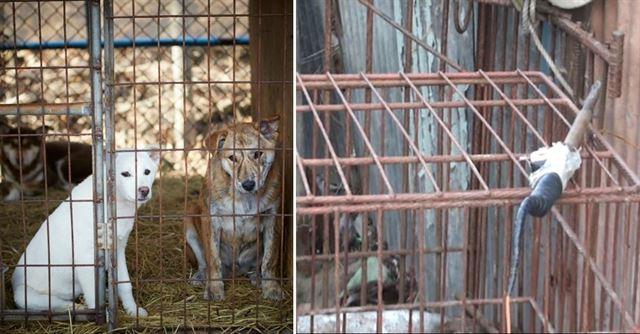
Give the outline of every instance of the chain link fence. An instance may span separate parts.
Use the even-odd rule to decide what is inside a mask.
[[[248,121],[247,113],[250,107],[250,70],[248,52],[248,0],[204,1],[162,1],[138,0],[134,1],[114,1],[116,90],[115,95],[117,147],[130,147],[162,142],[163,147],[177,149],[199,147],[210,120],[233,119]],[[87,105],[90,97],[89,56],[87,45],[87,18],[85,1],[53,1],[49,2],[13,2],[0,4],[0,112],[13,113],[20,107],[20,111],[28,111],[29,107],[37,109],[60,109],[62,114],[69,109],[80,109]],[[27,124],[44,124],[59,132],[81,133],[91,128],[87,118],[69,115],[55,116],[24,116],[9,118],[9,122]],[[181,152],[164,156],[167,171],[184,172]],[[189,172],[203,172],[206,167],[203,154],[190,154]]]

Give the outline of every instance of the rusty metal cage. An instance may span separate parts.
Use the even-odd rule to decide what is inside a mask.
[[[130,279],[116,277],[116,233],[99,233],[95,236],[96,250],[93,267],[98,274],[95,286],[99,300],[94,311],[72,307],[68,312],[16,310],[12,295],[11,276],[19,257],[40,225],[60,203],[83,201],[67,197],[71,190],[45,185],[43,193],[21,194],[19,201],[0,201],[0,276],[0,330],[46,328],[53,331],[59,326],[86,327],[91,330],[133,328],[142,330],[167,329],[287,330],[292,327],[291,258],[286,255],[293,247],[291,241],[292,206],[288,204],[286,189],[291,187],[291,168],[284,162],[292,156],[291,57],[273,56],[274,52],[285,55],[293,51],[290,39],[293,10],[290,1],[274,1],[267,4],[252,0],[188,1],[12,1],[0,3],[0,114],[2,125],[51,130],[46,134],[0,134],[0,139],[37,137],[43,144],[57,139],[67,143],[90,143],[93,148],[92,160],[94,175],[95,192],[93,198],[97,231],[116,232],[119,220],[130,218],[137,219],[126,250]],[[276,157],[283,166],[278,211],[261,214],[259,220],[271,217],[285,230],[276,241],[280,250],[278,282],[283,289],[282,301],[262,300],[259,287],[254,287],[249,279],[239,276],[226,279],[227,299],[221,303],[202,300],[203,287],[194,286],[182,218],[190,216],[189,207],[198,200],[210,153],[201,143],[207,134],[222,127],[243,122],[257,121],[279,115],[280,142],[275,149]],[[159,151],[161,159],[153,190],[153,199],[131,217],[119,215],[116,209],[115,172],[114,158],[117,153]],[[128,283],[133,285],[133,295],[139,305],[149,311],[149,318],[124,314],[117,295],[118,288]],[[261,33],[268,26],[270,30],[257,36],[270,36],[272,44],[268,50],[262,37],[249,42],[250,29]],[[261,70],[267,61],[277,61],[270,72]],[[3,170],[1,191],[7,184],[7,171]],[[85,264],[70,263],[61,266],[79,268]],[[66,153],[71,165],[79,163]],[[35,159],[46,164],[46,155]],[[56,268],[50,263],[41,266]]]
[[[489,332],[622,331],[636,328],[639,318],[637,286],[640,239],[638,226],[640,179],[598,130],[604,122],[600,115],[595,119],[581,151],[583,164],[550,214],[528,225],[515,297],[506,297],[512,223],[519,203],[531,192],[527,178],[529,172],[523,158],[537,148],[563,140],[579,108],[577,100],[559,88],[537,50],[520,34],[519,13],[506,1],[467,1],[471,24],[466,32],[458,21],[461,5],[456,1],[450,15],[450,1],[399,4],[390,2],[361,0],[356,3],[316,1],[321,6],[323,39],[323,73],[296,75],[298,134],[302,128],[307,135],[297,137],[296,150],[297,185],[297,327],[298,331],[371,332]],[[587,69],[571,83],[577,97],[598,78],[609,88],[597,107],[601,115],[618,93],[622,34],[616,32],[609,47],[594,40],[564,12],[540,4],[540,35],[558,65]],[[432,29],[442,37],[435,48],[414,32],[416,14],[431,11],[432,18],[442,14],[442,24]],[[472,29],[477,48],[473,56],[475,69],[459,65],[447,51],[457,39],[466,38]],[[392,68],[394,50],[385,42],[393,37],[404,51],[396,69]],[[430,59],[426,73],[416,73],[416,55]],[[571,47],[582,56],[565,61],[566,50]],[[392,73],[375,73],[377,68],[392,69]],[[333,74],[350,70],[357,69],[355,74]]]

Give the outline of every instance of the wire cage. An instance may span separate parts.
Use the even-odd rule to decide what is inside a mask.
[[[526,223],[516,290],[510,298],[506,296],[512,226],[519,203],[532,192],[527,179],[530,171],[524,158],[534,150],[563,140],[579,109],[577,100],[562,90],[536,49],[519,34],[518,13],[507,1],[479,1],[471,3],[469,28],[465,31],[449,1],[420,4],[362,0],[355,3],[317,2],[324,17],[319,31],[324,36],[322,74],[297,74],[297,126],[308,134],[296,142],[297,194],[297,327],[298,331],[369,332],[491,332],[620,331],[634,329],[638,321],[638,230],[634,223],[638,220],[640,179],[598,130],[604,120],[595,119],[581,149],[582,165],[549,215]],[[608,86],[597,107],[601,112],[616,96],[620,34],[616,34],[610,47],[594,50],[594,40],[576,38],[587,35],[563,13],[541,5],[539,11],[544,19],[538,32],[560,67],[584,66],[588,69],[574,87],[580,86],[578,96],[598,78]],[[420,19],[413,16],[431,11],[431,17],[442,17],[442,25],[428,22],[441,39],[431,45],[414,30]],[[453,60],[464,58],[454,44],[468,38],[477,44],[470,69]],[[587,57],[564,62],[564,50],[577,42]],[[395,58],[394,45],[405,52]],[[298,6],[299,16],[310,13]],[[339,73],[356,68],[353,74]]]
[[[102,223],[99,203],[102,199],[102,182],[96,183],[92,199],[70,197],[63,184],[57,182],[59,175],[70,180],[74,163],[64,163],[65,158],[81,153],[82,159],[74,165],[84,170],[75,177],[87,177],[94,171],[99,174],[103,171],[102,164],[93,164],[91,156],[96,161],[103,161],[102,137],[94,130],[102,125],[101,100],[92,93],[92,86],[100,87],[99,49],[100,44],[85,43],[84,49],[45,50],[41,47],[34,51],[32,45],[58,39],[65,40],[75,37],[89,41],[99,35],[99,31],[87,29],[92,25],[87,13],[99,13],[100,9],[91,7],[81,1],[52,3],[4,2],[0,4],[0,19],[2,26],[0,37],[0,141],[3,149],[0,154],[2,181],[0,185],[1,257],[3,298],[0,302],[0,320],[4,325],[6,321],[29,319],[37,320],[65,317],[66,313],[30,312],[13,308],[11,273],[20,268],[27,270],[29,263],[18,265],[18,259],[44,220],[49,234],[47,215],[60,204],[79,205],[88,201],[94,203],[96,222]],[[105,269],[93,263],[46,264],[49,290],[56,269],[68,267],[78,271],[90,268],[98,278],[105,278]],[[73,309],[77,319],[105,319],[105,311],[96,308],[92,310]],[[96,305],[104,299],[103,287],[95,284],[95,296],[100,295]],[[61,161],[65,166],[57,170],[52,165]],[[98,258],[105,254],[96,248],[94,256]],[[69,25],[61,25],[63,18],[69,18]],[[78,240],[72,237],[68,242],[73,246]],[[86,144],[77,152],[76,146]],[[9,325],[4,330],[14,327]]]
[[[117,130],[117,145],[133,146],[133,113],[129,112],[134,102],[145,108],[163,109],[162,114],[144,113],[136,121],[136,134],[147,142],[163,141],[172,147],[186,146],[192,148],[201,142],[209,124],[208,114],[223,115],[227,120],[250,121],[250,74],[248,36],[248,1],[222,1],[211,4],[206,1],[190,1],[183,7],[181,1],[114,1],[114,47],[116,91],[116,117],[121,125]],[[18,100],[21,108],[36,107],[43,99],[47,108],[62,109],[68,103],[70,109],[79,113],[90,99],[90,80],[88,42],[87,1],[72,1],[48,2],[27,1],[14,3],[6,2],[2,5],[3,28],[0,46],[7,63],[3,70],[3,109],[13,111]],[[76,116],[69,123],[71,131],[77,132],[90,129],[91,124]],[[45,117],[45,124],[55,129],[65,129],[66,118]],[[203,156],[192,155],[190,159],[191,172],[203,173]],[[178,156],[162,157],[175,171],[185,168]],[[212,86],[209,92],[206,83],[209,77],[228,83]],[[172,125],[161,133],[155,128],[160,121]],[[150,83],[165,82],[162,95]],[[192,84],[183,89],[178,84],[183,77]],[[180,119],[185,107],[188,111],[186,123]],[[138,86],[135,91],[130,88],[132,83]],[[187,102],[183,106],[183,94]],[[68,92],[60,87],[68,87]]]
[[[80,165],[106,178],[95,177],[93,198],[96,227],[94,267],[96,274],[97,309],[87,310],[78,304],[66,312],[17,310],[12,297],[11,277],[19,257],[39,227],[60,203],[76,203],[84,201],[68,197],[71,189],[46,181],[42,189],[31,189],[25,178],[8,179],[12,171],[0,167],[2,197],[0,201],[2,290],[0,304],[0,328],[4,330],[43,327],[53,331],[74,321],[74,327],[99,331],[106,322],[109,329],[124,328],[148,329],[171,328],[250,330],[285,330],[292,327],[291,258],[286,255],[292,248],[290,231],[292,208],[286,201],[291,178],[290,169],[282,172],[276,212],[260,213],[260,221],[272,217],[285,232],[277,235],[279,276],[275,279],[283,290],[281,301],[261,299],[260,289],[247,278],[238,276],[225,280],[227,298],[220,303],[202,299],[204,287],[193,284],[195,269],[190,262],[183,218],[193,215],[189,210],[198,200],[203,187],[208,162],[212,155],[202,144],[208,134],[232,125],[279,116],[280,141],[274,150],[281,164],[292,155],[290,97],[290,62],[272,68],[282,72],[269,75],[256,69],[273,55],[273,48],[284,54],[293,50],[289,41],[293,6],[284,0],[266,4],[249,0],[201,1],[108,1],[16,1],[0,3],[0,124],[16,131],[0,134],[0,141],[20,140],[23,144],[33,137],[43,149],[56,140],[71,150],[61,155],[69,160],[69,173]],[[153,198],[130,217],[117,214],[114,156],[122,152],[160,152],[160,162],[153,189]],[[137,219],[125,253],[131,279],[116,276],[117,223],[128,218]],[[149,316],[125,314],[119,302],[117,290],[132,283],[134,300],[148,311]],[[272,47],[267,51],[260,37],[250,45],[249,30],[262,31],[266,25],[272,26]],[[91,145],[88,166],[71,151],[79,143]],[[4,198],[14,188],[19,190],[18,200]],[[36,160],[47,165],[52,158],[38,154]],[[269,95],[273,108],[265,108],[262,102]],[[56,177],[45,167],[44,180]],[[82,264],[71,263],[63,266],[81,269]],[[25,154],[18,145],[18,157]]]

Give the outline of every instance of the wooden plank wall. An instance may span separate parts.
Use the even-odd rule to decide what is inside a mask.
[[[619,30],[625,33],[623,66],[622,91],[621,97],[615,100],[613,111],[609,109],[604,116],[605,128],[607,137],[616,149],[636,172],[640,172],[640,161],[639,157],[640,133],[638,129],[640,122],[640,56],[640,26],[637,19],[640,14],[640,2],[633,0],[595,0],[592,6],[591,17],[592,29],[596,37],[602,41],[610,41],[613,30]]]
[[[358,73],[365,70],[366,20],[366,8],[356,1],[339,0],[342,33],[339,37],[344,73]],[[397,30],[381,19],[374,16],[373,55],[373,73],[393,73],[403,70],[404,53],[408,51],[404,43],[404,36]],[[412,28],[416,35],[437,49],[441,48],[442,14],[442,1],[436,0],[415,1],[414,17]],[[437,256],[427,256],[425,267],[429,269],[425,278],[428,300],[453,299],[456,293],[461,292],[463,272],[462,255],[458,253],[447,257],[446,296],[440,296],[437,287]],[[467,51],[473,49],[473,26],[461,36],[453,28],[452,14],[450,15],[449,32],[448,55],[464,67],[471,69],[475,67],[474,54]],[[371,136],[372,145],[380,152],[384,146],[385,156],[403,155],[402,136],[389,117],[377,115],[371,118],[372,129],[380,129],[382,122],[386,124],[384,144],[378,136]],[[419,115],[418,127],[409,126],[407,130],[412,134],[418,133],[418,146],[424,154],[436,154],[435,132],[431,131],[437,125],[425,109]],[[413,43],[411,50],[413,57],[412,72],[433,72],[439,70],[439,63],[435,57]],[[399,212],[389,212],[384,215],[384,232],[391,249],[398,249],[400,245],[400,224],[401,216]],[[463,228],[461,210],[449,210],[448,247],[461,247]],[[454,134],[461,143],[469,143],[470,134],[466,110],[460,109],[452,111],[451,123]],[[387,0],[375,0],[375,6],[398,22],[404,24],[406,20],[406,2]],[[451,180],[448,187],[462,190],[468,189],[469,169],[463,164],[450,164]],[[433,191],[424,173],[417,170],[409,170],[410,192],[428,192]],[[436,225],[433,211],[425,212],[427,247],[439,247],[437,235],[441,227]],[[398,166],[388,166],[385,170],[395,190],[402,190],[402,168]],[[403,91],[399,90],[387,90],[383,97],[388,101],[400,102],[403,98]],[[379,177],[370,177],[368,183],[371,190],[382,190]],[[437,90],[425,89],[422,93],[430,99],[437,99]],[[361,140],[356,140],[356,150],[360,156],[366,155]],[[409,217],[409,231],[413,230],[416,217]],[[379,175],[374,166],[369,168],[370,175],[375,176]],[[354,101],[364,101],[364,96],[353,96]],[[397,113],[398,119],[403,119],[403,114]],[[469,87],[459,87],[465,92]],[[412,116],[409,124],[415,124]],[[457,154],[452,150],[447,154]]]
[[[291,78],[293,71],[293,3],[288,0],[250,0],[250,18],[249,22],[250,36],[254,36],[250,45],[251,78],[253,83],[251,88],[252,94],[252,115],[254,120],[263,119],[276,115],[280,115],[280,134],[282,144],[286,150],[282,169],[284,175],[283,197],[285,214],[293,214],[293,193],[288,190],[293,188],[293,171],[292,167],[293,155],[290,150],[293,146],[293,102]],[[282,251],[286,259],[284,271],[286,277],[293,277],[293,239],[294,231],[293,224],[294,220],[289,216],[284,218],[284,238],[285,242]],[[275,14],[286,14],[290,16],[273,15]]]

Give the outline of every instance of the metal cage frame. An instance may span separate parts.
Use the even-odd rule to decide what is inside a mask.
[[[95,310],[71,310],[71,313],[39,312],[5,309],[4,300],[0,301],[0,322],[43,320],[51,321],[58,320],[94,321],[98,324],[105,324],[109,330],[117,329],[121,323],[117,291],[119,285],[127,282],[116,278],[115,247],[117,243],[115,221],[124,218],[116,213],[115,174],[115,153],[126,151],[116,147],[117,112],[116,108],[118,91],[126,87],[157,87],[161,92],[165,85],[173,85],[182,90],[188,85],[197,84],[208,86],[209,97],[215,84],[233,86],[232,107],[233,114],[239,113],[236,99],[242,98],[237,85],[256,85],[260,95],[260,85],[273,85],[282,88],[282,102],[285,106],[286,88],[293,84],[291,79],[273,80],[258,77],[257,79],[238,77],[242,71],[235,48],[247,47],[249,40],[246,35],[236,33],[236,26],[257,17],[258,27],[264,19],[282,19],[283,26],[282,37],[286,40],[289,21],[294,14],[285,7],[282,13],[263,12],[261,4],[254,13],[237,11],[235,0],[228,13],[215,13],[212,1],[204,1],[208,13],[187,13],[185,8],[178,14],[164,13],[160,1],[154,2],[158,6],[157,13],[141,14],[135,11],[135,0],[131,15],[114,14],[114,0],[82,0],[86,3],[88,33],[86,42],[65,37],[63,41],[19,41],[15,38],[9,44],[0,44],[0,50],[17,54],[18,50],[62,49],[65,54],[70,49],[88,49],[90,56],[86,69],[90,70],[90,103],[69,102],[67,93],[67,103],[50,103],[46,101],[30,104],[20,103],[19,98],[14,104],[0,104],[0,115],[21,116],[61,116],[90,117],[93,149],[93,173],[104,177],[94,177],[94,205],[96,224],[96,259],[98,302]],[[121,82],[118,76],[117,47],[135,48],[156,48],[163,51],[167,46],[179,47],[184,56],[190,46],[203,47],[209,52],[220,45],[232,49],[233,58],[228,77],[216,78],[209,72],[204,80],[160,78],[161,68],[158,64],[158,80]],[[267,302],[263,302],[258,294],[254,299],[255,310],[239,311],[235,295],[229,296],[229,327],[247,326],[247,322],[237,323],[237,317],[253,317],[251,322],[263,328],[291,328],[292,316],[285,306],[277,309],[278,319],[268,321],[258,312],[259,308],[275,309]],[[191,322],[186,297],[179,305],[184,318],[178,323],[163,322],[160,314],[161,327],[178,329],[183,326],[208,330],[226,325],[227,321],[212,320],[213,315],[220,314],[222,306],[209,301],[205,302],[209,312],[206,322]],[[214,18],[222,18],[232,23],[233,38],[215,37],[210,33],[203,39],[190,36],[185,25],[185,19],[207,19],[205,27],[209,32]],[[129,40],[117,39],[117,23],[129,20],[134,23],[133,33],[136,34],[135,19],[152,20],[151,25],[157,28],[159,38],[141,39],[135,36]],[[189,178],[199,174],[185,170],[182,176],[185,180],[185,188],[176,190],[185,194],[185,211],[175,214],[162,210],[148,214],[136,214],[136,218],[160,220],[160,230],[164,226],[161,221],[187,217]],[[293,215],[285,203],[285,181],[289,183],[288,177],[282,170],[279,209],[273,213],[261,213],[260,217],[270,214],[283,229]],[[163,154],[184,154],[184,159],[178,161],[186,166],[188,153],[211,155],[206,149],[185,144],[166,147],[161,140],[158,150]],[[152,277],[143,280],[139,275],[131,276],[135,297],[138,284],[178,283],[188,285],[191,277]],[[181,24],[179,36],[161,38],[160,20],[171,20]],[[283,288],[291,285],[292,277],[286,276],[288,258],[283,253],[278,260],[280,267],[279,276],[275,278]],[[285,157],[294,151],[283,138],[275,149],[277,158],[285,165]],[[280,131],[282,139],[288,131],[288,110],[273,110],[281,119]],[[136,316],[130,326],[137,328],[158,328]],[[187,267],[186,241],[181,238],[179,246],[183,251],[180,259]],[[258,121],[270,113],[258,107],[253,121]],[[275,242],[282,250],[288,246],[283,232]],[[187,122],[186,98],[183,93],[181,101],[183,121]],[[233,288],[240,281],[246,283],[250,280],[236,277],[227,279]],[[213,106],[210,104],[202,107],[208,110],[208,120],[205,125],[210,126]],[[66,70],[85,67],[65,64],[54,68]],[[155,184],[162,190],[162,171],[159,170]],[[135,253],[139,252],[137,236],[133,242],[136,226],[129,243],[135,243]],[[50,68],[41,62],[36,69],[41,71]],[[20,70],[22,65],[17,64],[5,70]],[[149,151],[139,147],[136,141],[135,152]],[[283,304],[287,302],[287,292],[283,291]],[[207,58],[207,72],[213,66]],[[159,130],[166,130],[160,118]],[[136,112],[135,98],[131,109]],[[6,264],[0,259],[0,269]],[[187,67],[185,59],[180,66]],[[181,274],[190,274],[185,268]],[[262,242],[258,234],[258,246]],[[3,285],[1,297],[6,291]],[[238,120],[234,118],[231,122],[235,124]],[[168,311],[161,306],[161,312]],[[176,4],[186,4],[177,0]],[[62,134],[69,137],[75,134]]]
[[[567,132],[578,108],[548,77],[538,72],[479,72],[416,74],[342,74],[298,75],[297,87],[302,98],[297,107],[297,114],[311,113],[314,121],[313,132],[323,139],[313,143],[326,149],[321,157],[303,157],[296,151],[297,171],[302,183],[302,192],[297,198],[299,222],[306,216],[320,219],[311,225],[311,235],[323,235],[336,251],[325,250],[319,254],[299,254],[296,260],[299,266],[323,266],[311,278],[311,291],[326,287],[327,264],[334,263],[333,282],[335,288],[345,291],[346,279],[338,269],[353,261],[373,256],[381,259],[391,256],[418,257],[419,266],[424,265],[423,255],[463,253],[462,268],[474,265],[466,260],[472,251],[468,234],[473,221],[465,224],[462,246],[450,246],[447,241],[438,248],[427,248],[419,231],[425,231],[425,219],[415,212],[435,212],[435,219],[447,220],[451,209],[461,209],[465,218],[470,220],[474,209],[510,208],[504,219],[510,222],[515,212],[510,209],[530,193],[526,180],[528,173],[521,160],[525,153],[514,151],[501,137],[503,129],[494,129],[487,119],[487,110],[508,115],[535,140],[526,146],[547,146]],[[545,222],[559,224],[561,233],[568,239],[589,274],[582,272],[583,276],[593,275],[602,293],[616,308],[624,323],[623,328],[634,328],[635,322],[623,304],[621,297],[591,256],[582,239],[574,230],[569,218],[584,210],[588,215],[611,210],[610,203],[631,204],[630,211],[640,203],[640,180],[597,130],[592,129],[592,143],[583,147],[584,171],[579,171]],[[467,307],[498,304],[504,311],[509,303],[527,303],[542,327],[528,327],[555,331],[549,319],[549,281],[544,282],[544,298],[536,299],[540,291],[512,298],[507,302],[499,296],[462,297],[458,300],[426,301],[424,276],[418,279],[418,302],[344,308],[336,290],[334,307],[315,309],[311,297],[312,310],[298,312],[298,317],[306,315],[337,314],[335,331],[344,331],[348,322],[338,315],[367,311],[377,311],[377,331],[383,328],[383,310],[415,309],[421,317],[427,308]],[[367,213],[374,216],[379,241],[384,240],[383,212],[399,211],[417,220],[413,238],[421,245],[417,251],[404,244],[400,249],[348,251],[341,236],[338,217],[346,214]],[[471,154],[458,141],[444,118],[446,113],[459,108],[466,108],[474,119],[479,119],[491,134],[490,140],[502,151],[483,154]],[[405,123],[410,113],[415,120],[421,114],[431,114],[444,145],[457,148],[458,154],[425,154],[418,150],[413,123]],[[376,112],[383,114],[390,127],[397,128],[403,143],[410,153],[405,156],[390,156],[380,152],[379,143],[385,142],[384,133],[375,133],[363,124]],[[367,156],[345,157],[337,154],[330,138],[333,133],[326,128],[337,113],[345,115],[346,128],[354,129],[345,139],[349,144],[359,139],[366,146]],[[425,171],[424,181],[409,181],[429,184],[434,191],[425,193],[393,188],[384,167],[392,165],[399,166],[414,174],[416,170]],[[451,189],[437,174],[452,163],[463,164],[469,171],[469,177],[476,180],[478,186],[465,190]],[[357,167],[370,169],[369,178],[380,178],[380,187],[363,194],[354,193],[349,185],[356,182],[345,169]],[[313,182],[313,177],[329,170],[337,174],[345,194],[328,194]],[[504,162],[514,171],[507,185],[491,184],[483,176],[481,164],[506,170]],[[461,84],[490,89],[489,99],[475,100],[468,98],[458,88]],[[385,100],[389,90],[403,88],[411,91],[409,101],[398,102]],[[428,101],[422,94],[427,87],[431,89],[445,87],[445,100]],[[535,125],[530,122],[532,110],[545,114],[544,123]],[[375,101],[363,103],[356,98],[356,91],[371,93]],[[320,98],[327,90],[338,96],[338,103],[326,103]],[[551,275],[549,269],[534,267],[532,276]],[[539,253],[539,263],[550,260],[550,253]],[[624,216],[627,226],[635,218],[628,214]],[[327,234],[329,224],[339,233]],[[406,280],[405,272],[400,272],[399,282]],[[503,320],[509,323],[510,314],[505,313]],[[378,295],[382,295],[382,285],[378,284]],[[378,145],[370,143],[372,138],[378,139]],[[593,203],[599,203],[603,208],[595,209]],[[468,277],[468,285],[478,284]],[[522,97],[516,91],[531,93]],[[593,175],[602,175],[602,179],[592,179]],[[616,327],[597,329],[616,331]],[[588,308],[583,299],[582,312]],[[492,292],[496,293],[501,289],[497,285]],[[560,301],[568,298],[560,293]],[[325,298],[332,291],[323,291]]]
[[[516,297],[504,297],[509,248],[500,238],[508,238],[515,205],[530,193],[525,164],[520,160],[533,150],[561,139],[578,109],[578,102],[554,85],[554,80],[541,72],[541,56],[532,51],[530,38],[519,33],[518,14],[509,0],[480,0],[467,2],[466,21],[474,21],[474,38],[479,45],[475,55],[476,69],[466,69],[448,57],[447,46],[453,19],[460,34],[465,30],[458,21],[462,4],[443,0],[439,49],[431,46],[413,32],[414,1],[404,4],[401,24],[370,0],[358,0],[366,15],[360,28],[363,47],[360,73],[342,73],[334,39],[343,29],[335,1],[324,2],[322,71],[318,74],[297,73],[297,117],[306,121],[308,136],[298,139],[295,155],[298,180],[297,207],[298,234],[297,255],[298,278],[309,276],[304,288],[312,291],[297,306],[298,329],[343,332],[355,329],[352,323],[375,322],[375,332],[388,328],[387,310],[408,312],[394,331],[425,331],[429,311],[440,319],[440,326],[430,330],[447,331],[445,321],[462,317],[457,331],[485,329],[491,332],[508,332],[514,328],[533,331],[618,331],[636,328],[639,321],[637,257],[640,243],[632,223],[637,219],[640,200],[640,180],[599,131],[604,119],[595,118],[582,150],[583,165],[552,211],[530,227],[526,259],[532,266],[521,270]],[[620,95],[624,33],[614,32],[609,45],[596,40],[565,12],[540,3],[536,11],[551,41],[550,52],[557,61],[561,40],[586,55],[570,64],[583,70],[571,83],[578,86],[577,97],[597,79],[605,81],[606,92],[597,107],[600,113],[612,108],[613,100]],[[404,38],[401,68],[395,73],[375,73],[374,24],[390,26]],[[345,238],[344,220],[357,214],[366,217],[377,234],[376,249],[368,249],[365,229],[362,249],[351,250]],[[383,262],[391,258],[399,259],[399,302],[383,305]],[[429,116],[435,148],[429,155],[420,151],[417,132],[419,115]],[[360,306],[345,307],[343,297],[355,263],[361,276]],[[462,109],[476,139],[463,142],[451,127],[451,114]],[[413,45],[434,57],[435,73],[413,73]],[[453,299],[447,287],[447,256],[456,258],[463,288]],[[454,163],[469,172],[467,188],[454,190],[449,183]],[[369,257],[377,259],[378,284],[371,289],[365,285]],[[389,229],[400,229],[399,244],[383,249]],[[609,249],[601,241],[619,243],[624,238],[629,250]],[[450,243],[448,232],[454,223],[463,240]],[[425,245],[426,217],[437,235]],[[401,147],[402,154],[384,152],[390,141]],[[425,257],[436,257],[432,270],[433,274],[425,272]],[[406,300],[402,290],[418,290],[417,300]],[[391,180],[389,169],[402,170],[403,178]],[[363,304],[367,293],[377,297],[377,302]],[[419,269],[417,286],[412,287],[410,281]],[[507,36],[517,36],[517,43],[507,44]],[[489,259],[498,269],[487,269]],[[511,125],[521,137],[508,132]],[[505,179],[496,179],[493,170]]]

